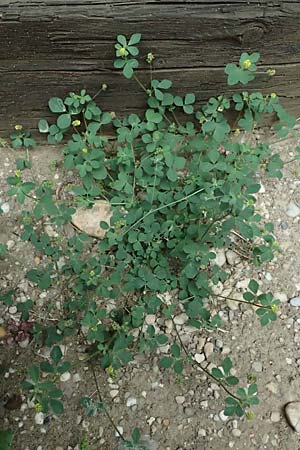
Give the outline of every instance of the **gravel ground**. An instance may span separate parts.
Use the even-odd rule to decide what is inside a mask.
[[[214,301],[214,308],[220,311],[224,321],[223,328],[216,333],[193,331],[184,324],[186,317],[182,314],[176,318],[182,338],[191,351],[206,365],[219,364],[226,354],[232,358],[237,374],[245,385],[247,377],[257,378],[261,402],[255,409],[255,416],[252,420],[227,418],[223,415],[224,397],[222,390],[199,370],[187,368],[181,377],[159,369],[157,364],[161,355],[156,353],[150,359],[140,355],[113,379],[108,378],[107,374],[95,367],[101,389],[116,423],[127,438],[134,427],[139,427],[151,450],[185,450],[265,449],[296,450],[300,448],[300,437],[287,424],[283,408],[288,402],[300,400],[300,356],[299,352],[300,334],[300,238],[300,162],[285,165],[284,176],[281,180],[262,179],[263,186],[259,195],[258,208],[267,220],[274,222],[276,236],[282,250],[273,261],[257,270],[247,265],[247,260],[242,260],[235,254],[219,251],[218,260],[232,275],[224,285],[218,287],[220,293],[239,295],[251,277],[258,279],[283,302],[278,321],[266,327],[261,326],[253,309],[232,302]],[[19,393],[21,381],[28,365],[47,356],[45,349],[35,347],[31,341],[22,345],[0,346],[2,378],[0,416],[5,426],[17,430],[13,450],[79,450],[82,439],[87,439],[91,450],[112,450],[120,448],[118,439],[104,416],[86,417],[79,403],[80,396],[96,394],[90,368],[79,366],[61,381],[61,387],[64,391],[66,414],[58,417],[38,415],[24,399],[15,407],[4,407],[7,396]],[[30,246],[19,239],[20,225],[17,219],[21,209],[7,194],[6,177],[14,172],[15,151],[3,147],[0,175],[0,200],[4,213],[0,218],[0,241],[10,247],[9,257],[0,261],[0,284],[5,288],[18,281],[18,302],[30,297],[35,303],[35,315],[43,314],[44,307],[54,294],[50,292],[40,294],[24,277],[26,271],[37,264],[38,257]],[[38,179],[48,178],[60,184],[65,177],[59,165],[54,165],[51,161],[61,159],[61,149],[41,145],[32,152],[34,176]],[[291,153],[300,140],[294,137],[272,144],[285,161],[291,159]],[[73,338],[63,349],[67,358],[83,358],[83,346]],[[15,307],[0,309],[0,323],[6,324],[12,318],[18,318]],[[154,324],[173,334],[172,324],[159,321]],[[154,317],[147,316],[146,323],[153,323]],[[167,351],[167,347],[161,347],[160,353]]]

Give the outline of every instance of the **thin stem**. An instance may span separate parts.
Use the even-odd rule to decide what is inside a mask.
[[[292,159],[282,163],[285,164],[283,165],[289,164],[296,161],[299,161],[299,159],[295,158]]]
[[[141,222],[147,217],[151,214],[166,208],[170,206],[172,206],[186,200],[199,193],[205,190],[202,188],[180,199],[161,206],[152,210],[148,211],[145,215],[138,220],[126,230],[123,234],[124,235]]]
[[[138,75],[134,74],[133,77],[135,80],[139,85],[144,92],[148,95],[149,95],[145,86],[144,85],[137,76]]]
[[[151,199],[151,206],[152,206],[154,198],[154,194],[156,185],[157,173],[156,174],[157,168],[157,161],[155,166],[154,173],[155,171],[154,180],[152,192]]]
[[[99,400],[102,404],[104,409],[104,412],[106,416],[118,435],[123,441],[125,441],[124,437],[123,437],[118,428],[115,424],[111,416],[108,412],[105,405],[100,389],[95,370],[93,366],[94,365],[90,365],[92,372]],[[91,355],[89,359],[90,359],[95,356],[95,354],[101,353],[102,352],[98,351]],[[87,344],[87,341],[85,336],[81,331],[81,335]],[[85,358],[84,362],[87,360]]]
[[[181,125],[177,118],[177,117],[174,111],[172,111],[172,115],[178,127],[182,126]]]
[[[132,190],[133,188],[132,199],[132,203],[134,200],[135,194],[136,178],[135,172],[136,166],[136,162],[134,150],[133,144],[131,142],[131,148],[133,161],[134,167],[134,172],[133,177],[134,177],[133,181],[133,185]]]
[[[273,309],[269,306],[265,306],[261,304],[256,303],[249,301],[238,299],[233,298],[228,296],[223,296],[218,294],[210,293],[211,296],[216,297],[218,297],[227,300],[227,299],[233,301],[240,303],[245,303],[245,304],[267,309],[271,310]],[[209,292],[208,290],[207,292]]]
[[[224,391],[232,397],[241,402],[241,399],[230,391],[226,386],[225,384],[224,384],[199,363],[196,360],[192,359],[192,363],[193,365],[197,365],[201,370],[223,388]],[[180,335],[178,331],[173,317],[171,317],[172,322],[178,339],[183,350],[187,357],[191,357],[185,345],[182,340]]]
[[[103,90],[102,87],[101,87],[92,98],[93,101]]]
[[[24,194],[26,197],[31,199],[35,201],[36,203],[38,200],[38,199],[29,194],[24,193]]]
[[[95,371],[94,367],[92,365],[91,368],[94,380],[96,387],[97,392],[99,400],[103,405],[104,409],[104,412],[109,421],[120,438],[125,442],[125,440],[123,436],[114,422],[111,416],[108,412],[103,401],[103,398],[100,390],[99,385]]]

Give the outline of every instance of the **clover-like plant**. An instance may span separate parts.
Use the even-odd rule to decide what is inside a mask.
[[[245,253],[256,267],[271,260],[278,247],[271,223],[264,223],[255,205],[260,186],[256,173],[261,170],[271,177],[282,177],[283,162],[265,142],[251,144],[237,141],[236,135],[242,130],[251,131],[266,114],[278,115],[276,127],[280,136],[286,135],[295,124],[295,119],[284,111],[276,94],[249,93],[244,90],[230,97],[223,94],[209,99],[205,105],[198,105],[195,94],[190,92],[181,97],[172,88],[172,81],[156,79],[153,64],[155,56],[148,52],[145,63],[150,65],[151,77],[147,83],[141,81],[136,71],[141,61],[137,46],[142,36],[136,33],[128,39],[122,35],[117,37],[114,66],[128,79],[134,78],[145,95],[145,113],[122,116],[103,111],[96,103],[95,98],[84,90],[77,94],[72,92],[64,99],[54,97],[49,100],[49,109],[57,116],[53,125],[41,118],[38,129],[48,135],[48,143],[56,143],[68,138],[63,151],[65,169],[74,171],[76,182],[58,199],[54,185],[45,179],[40,185],[22,177],[25,167],[7,180],[11,187],[9,193],[30,208],[22,214],[23,229],[21,239],[30,242],[44,256],[39,267],[29,271],[26,276],[41,290],[49,291],[49,306],[56,321],[35,322],[33,332],[35,339],[52,348],[49,359],[31,367],[23,386],[42,411],[63,412],[62,391],[55,386],[59,377],[79,363],[64,361],[58,345],[66,338],[79,333],[80,340],[91,349],[84,363],[90,362],[99,398],[97,403],[89,395],[81,401],[88,414],[104,413],[127,448],[141,448],[139,431],[135,430],[128,441],[120,434],[111,417],[100,390],[95,373],[95,362],[111,376],[133,359],[136,351],[150,355],[161,346],[169,343],[170,353],[159,360],[161,370],[171,368],[180,376],[186,364],[196,365],[227,392],[225,414],[242,416],[258,403],[257,384],[253,382],[244,387],[238,387],[240,380],[231,374],[232,362],[228,357],[211,371],[197,361],[184,343],[173,317],[184,310],[189,324],[201,335],[203,329],[216,330],[222,325],[220,315],[210,313],[210,299],[219,298],[219,308],[224,307],[224,297],[215,293],[214,286],[228,278],[229,274],[216,263],[216,250],[224,247]],[[110,221],[98,223],[106,235],[98,241],[79,231],[70,236],[65,230],[78,206],[92,207],[99,199],[108,203],[112,215]],[[257,281],[251,280],[242,300],[233,298],[229,299],[256,307],[256,313],[263,326],[275,320],[279,303],[270,292],[260,293]],[[238,64],[227,64],[228,85],[245,84],[254,79],[260,55],[243,53]],[[144,323],[148,313],[172,321],[176,335],[174,339],[162,329]],[[57,311],[51,292],[53,286],[59,293],[61,307]],[[231,109],[236,113],[235,123],[230,122],[227,114]],[[107,126],[115,129],[115,140],[109,139]],[[105,83],[99,92],[108,89]]]

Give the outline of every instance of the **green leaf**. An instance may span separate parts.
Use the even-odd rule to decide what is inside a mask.
[[[226,381],[228,384],[234,386],[232,385],[237,385],[239,383],[239,379],[237,377],[233,376],[228,376],[227,378],[226,376]]]
[[[189,93],[185,95],[184,101],[185,105],[190,105],[194,103],[195,103],[195,95],[193,93]]]
[[[59,346],[54,346],[51,351],[50,354],[50,356],[55,365],[57,365],[62,358],[62,352]]]
[[[159,362],[160,367],[164,368],[165,369],[170,368],[172,366],[173,362],[173,358],[169,357],[166,357],[166,356],[162,358]]]
[[[50,399],[49,403],[52,410],[54,414],[58,415],[63,413],[64,411],[64,407],[62,402],[56,399]]]
[[[161,81],[160,81],[158,86],[160,87],[158,88],[164,89],[168,89],[172,86],[172,82],[169,80],[165,79]]]
[[[53,97],[48,101],[49,109],[54,113],[61,113],[66,111],[66,108],[64,104],[62,99],[57,97]]]
[[[63,114],[59,116],[57,120],[57,126],[61,129],[65,129],[70,127],[71,123],[71,116],[68,114]]]
[[[48,133],[49,131],[49,125],[47,121],[48,120],[42,119],[40,119],[38,123],[38,128],[41,134],[42,133]]]
[[[161,122],[163,118],[161,114],[157,112],[156,112],[152,109],[148,109],[146,112],[146,119],[150,122],[156,123],[160,123]]]
[[[251,279],[248,285],[248,288],[255,294],[257,294],[259,287],[259,285],[257,281],[252,279]]]
[[[230,372],[233,366],[232,363],[231,359],[228,357],[227,357],[223,360],[222,365],[222,367],[224,371],[224,372],[227,376]]]
[[[11,430],[0,430],[0,450],[11,450],[14,434]]]
[[[167,174],[166,172],[167,176],[167,177],[170,181],[175,182],[177,180],[178,176],[176,171],[170,168],[169,170],[168,168]]]
[[[171,345],[171,353],[173,357],[178,358],[180,357],[180,352],[181,354],[180,347],[176,344],[175,343]]]
[[[54,369],[48,361],[44,361],[40,363],[40,369],[44,372],[49,373],[53,373],[54,371]]]
[[[212,368],[211,372],[214,377],[220,379],[224,378],[224,374],[223,373],[220,369],[216,368]]]
[[[174,364],[174,369],[175,373],[179,375],[182,374],[184,366],[183,361],[181,359],[177,359]]]
[[[141,39],[141,33],[136,33],[132,35],[128,43],[129,46],[134,45],[139,43]]]
[[[40,371],[38,366],[34,365],[28,369],[28,376],[29,378],[34,384],[38,383],[39,379],[39,377]]]
[[[123,35],[119,35],[117,36],[117,40],[124,48],[127,44],[127,41],[125,36]]]

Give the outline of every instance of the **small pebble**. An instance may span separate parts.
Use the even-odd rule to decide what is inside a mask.
[[[281,222],[280,226],[282,230],[284,230],[288,229],[289,226],[287,222]]]
[[[112,399],[113,399],[118,396],[119,391],[116,389],[114,389],[110,391],[110,395]]]
[[[136,405],[137,403],[137,399],[134,397],[128,397],[127,401],[126,403],[127,407],[132,407]]]
[[[292,428],[298,433],[300,433],[300,401],[295,401],[287,404],[285,408],[285,413],[289,423]]]
[[[205,357],[203,353],[196,353],[194,356],[195,361],[200,364],[205,360]]]
[[[63,373],[60,377],[60,381],[65,382],[69,381],[71,377],[71,373],[70,372],[67,372]]]
[[[175,399],[177,404],[183,404],[185,400],[185,397],[183,396],[176,396]]]
[[[300,297],[294,297],[290,299],[290,302],[291,306],[298,307],[300,307]]]
[[[262,372],[263,368],[262,363],[261,361],[256,361],[252,363],[252,367],[255,372]]]
[[[207,436],[206,435],[206,430],[204,429],[199,429],[198,432],[198,436],[203,437]]]
[[[207,342],[204,347],[204,351],[206,358],[209,358],[211,354],[212,355],[214,350],[214,346],[211,342]]]
[[[188,316],[184,313],[182,313],[174,317],[174,323],[177,325],[182,325],[188,320]]]
[[[115,435],[116,437],[120,437],[120,433],[122,436],[124,431],[122,426],[117,426],[117,430],[118,428],[119,434],[116,430]]]
[[[300,213],[300,209],[294,202],[290,202],[286,210],[286,214],[290,217],[292,218],[296,218]]]
[[[227,417],[224,413],[224,411],[221,411],[219,414],[220,419],[224,422],[226,422],[228,419],[228,415]]]
[[[0,206],[4,214],[7,214],[10,210],[10,208],[9,203],[5,202],[7,203],[4,203]]]
[[[35,416],[35,423],[38,425],[43,425],[44,421],[44,413],[40,412],[38,413],[36,413]]]
[[[280,413],[276,411],[275,411],[271,413],[271,417],[270,417],[272,422],[276,423],[280,421]]]
[[[240,437],[242,433],[241,432],[239,429],[233,429],[232,431],[232,435],[235,437]]]
[[[12,240],[8,240],[6,244],[8,251],[9,251],[15,246],[15,242]]]

